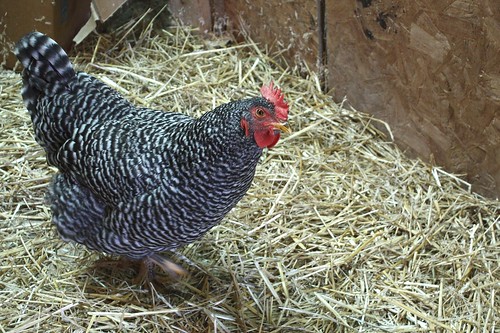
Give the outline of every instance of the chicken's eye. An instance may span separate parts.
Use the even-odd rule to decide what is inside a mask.
[[[266,114],[266,112],[261,108],[257,108],[255,111],[255,113],[256,117],[261,118],[263,118]]]

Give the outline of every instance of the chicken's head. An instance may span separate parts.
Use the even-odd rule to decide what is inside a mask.
[[[290,130],[287,126],[288,114],[288,105],[284,100],[284,96],[280,89],[276,88],[272,82],[268,85],[264,85],[260,91],[265,103],[256,103],[250,108],[248,117],[243,117],[241,121],[241,126],[244,130],[246,136],[253,136],[256,143],[260,148],[272,148],[278,141],[280,137],[280,132],[285,132],[289,134]]]

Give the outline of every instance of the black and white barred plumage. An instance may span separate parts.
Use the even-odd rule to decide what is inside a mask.
[[[229,103],[208,112],[198,119],[178,113],[158,111],[135,107],[115,91],[90,75],[75,71],[66,54],[51,38],[34,31],[21,39],[16,46],[14,51],[24,67],[22,96],[32,119],[36,140],[46,150],[48,163],[60,169],[50,185],[48,196],[52,212],[52,219],[63,239],[77,242],[97,251],[121,255],[134,259],[142,259],[162,251],[173,249],[196,240],[218,223],[236,204],[250,187],[263,148],[273,146],[279,138],[280,122],[286,121],[283,111],[287,107],[279,90],[263,90],[263,96]],[[262,109],[273,122],[259,123]]]

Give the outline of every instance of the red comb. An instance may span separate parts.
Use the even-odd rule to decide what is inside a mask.
[[[270,102],[274,104],[276,115],[280,120],[286,121],[288,117],[288,112],[289,106],[284,100],[284,95],[279,88],[275,88],[272,80],[269,85],[265,85],[261,87],[261,92],[262,96]]]

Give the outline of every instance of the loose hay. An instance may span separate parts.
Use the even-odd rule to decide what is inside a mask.
[[[195,36],[187,29],[177,28],[154,32],[150,27],[139,32],[125,27],[112,35],[95,36],[79,47],[74,59],[79,69],[92,73],[136,103],[155,108],[199,115],[224,102],[258,94],[262,83],[274,79],[282,87],[291,106],[290,122],[294,132],[280,141],[276,148],[265,153],[250,191],[222,223],[198,242],[181,249],[173,258],[191,272],[190,278],[158,290],[147,291],[130,284],[131,277],[124,273],[96,269],[92,264],[100,256],[77,245],[64,243],[58,238],[50,222],[50,213],[44,202],[45,188],[55,170],[46,166],[44,154],[34,141],[30,120],[20,98],[20,76],[9,71],[1,71],[0,110],[0,161],[2,205],[0,209],[1,228],[0,331],[92,332],[97,331],[165,332],[492,332],[498,327],[499,253],[496,233],[499,228],[499,203],[469,193],[462,180],[439,169],[407,158],[372,125],[375,120],[364,114],[343,108],[321,93],[316,75],[302,79],[291,69],[282,68],[253,43],[220,48]]]

